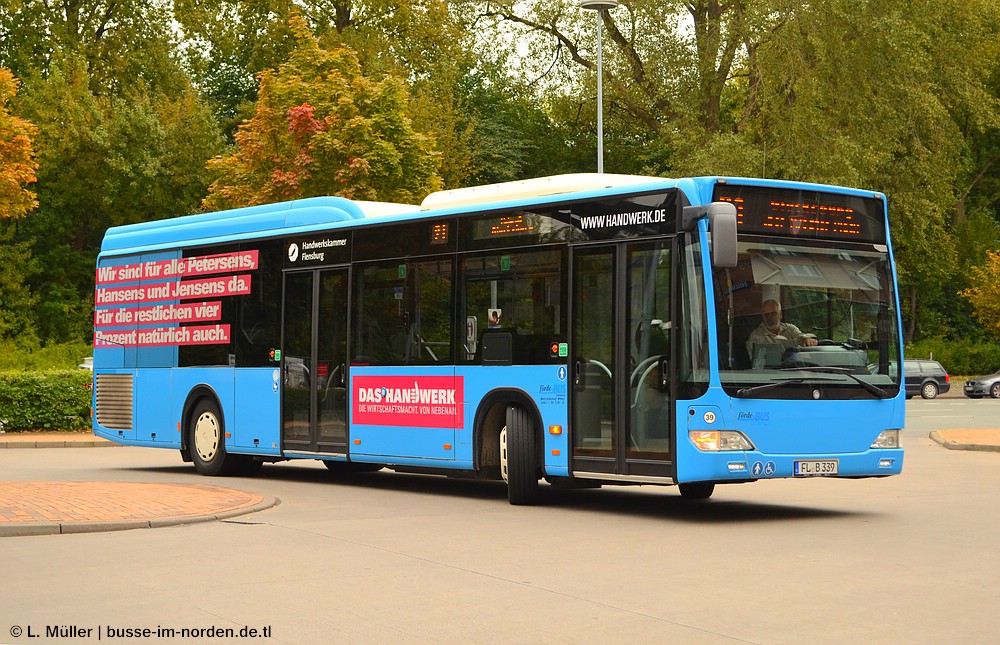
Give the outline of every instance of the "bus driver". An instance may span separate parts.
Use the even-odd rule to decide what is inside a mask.
[[[782,322],[782,312],[780,303],[773,299],[767,299],[762,304],[762,321],[759,326],[752,331],[747,340],[747,349],[752,361],[755,355],[755,349],[756,345],[777,346],[784,350],[800,346],[815,346],[818,342],[815,337],[805,334],[793,324]]]

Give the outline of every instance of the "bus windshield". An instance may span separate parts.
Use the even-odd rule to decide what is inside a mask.
[[[729,395],[740,397],[779,398],[888,398],[898,393],[900,379],[898,371],[899,351],[895,298],[887,248],[877,245],[855,248],[833,248],[744,235],[738,245],[738,265],[732,269],[716,270],[715,289],[721,382]]]

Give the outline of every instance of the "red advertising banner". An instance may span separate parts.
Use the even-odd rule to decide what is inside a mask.
[[[213,301],[196,304],[170,305],[163,305],[130,309],[122,308],[96,309],[94,316],[94,326],[99,327],[177,323],[185,323],[217,320],[221,319],[222,301]]]
[[[96,270],[96,284],[99,285],[155,279],[168,279],[182,277],[201,276],[222,273],[230,273],[257,270],[259,253],[256,249],[238,252],[141,263],[101,267]]]
[[[251,293],[251,278],[247,275],[235,275],[233,276],[159,283],[150,285],[131,287],[101,288],[95,290],[95,302],[96,306],[119,305],[156,301],[197,299],[212,296],[217,297],[221,296],[244,295]]]
[[[140,347],[225,344],[230,343],[230,324],[217,324],[204,326],[166,327],[121,331],[97,329],[94,335],[94,347]]]
[[[464,377],[438,376],[354,376],[352,380],[352,423],[368,425],[430,427],[441,428],[463,428]]]

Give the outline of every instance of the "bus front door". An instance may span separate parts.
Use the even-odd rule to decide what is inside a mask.
[[[671,241],[634,242],[577,248],[573,255],[572,352],[573,387],[572,414],[573,473],[584,476],[614,475],[656,479],[673,477],[672,398],[670,390],[672,302]]]
[[[282,356],[283,382],[282,409],[282,447],[284,451],[329,454],[347,454],[347,400],[346,387],[348,306],[348,271],[344,269],[323,269],[285,274]]]

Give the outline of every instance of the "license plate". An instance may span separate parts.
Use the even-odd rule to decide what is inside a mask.
[[[822,476],[837,475],[839,471],[839,462],[834,458],[829,460],[799,460],[794,462],[794,476]]]

